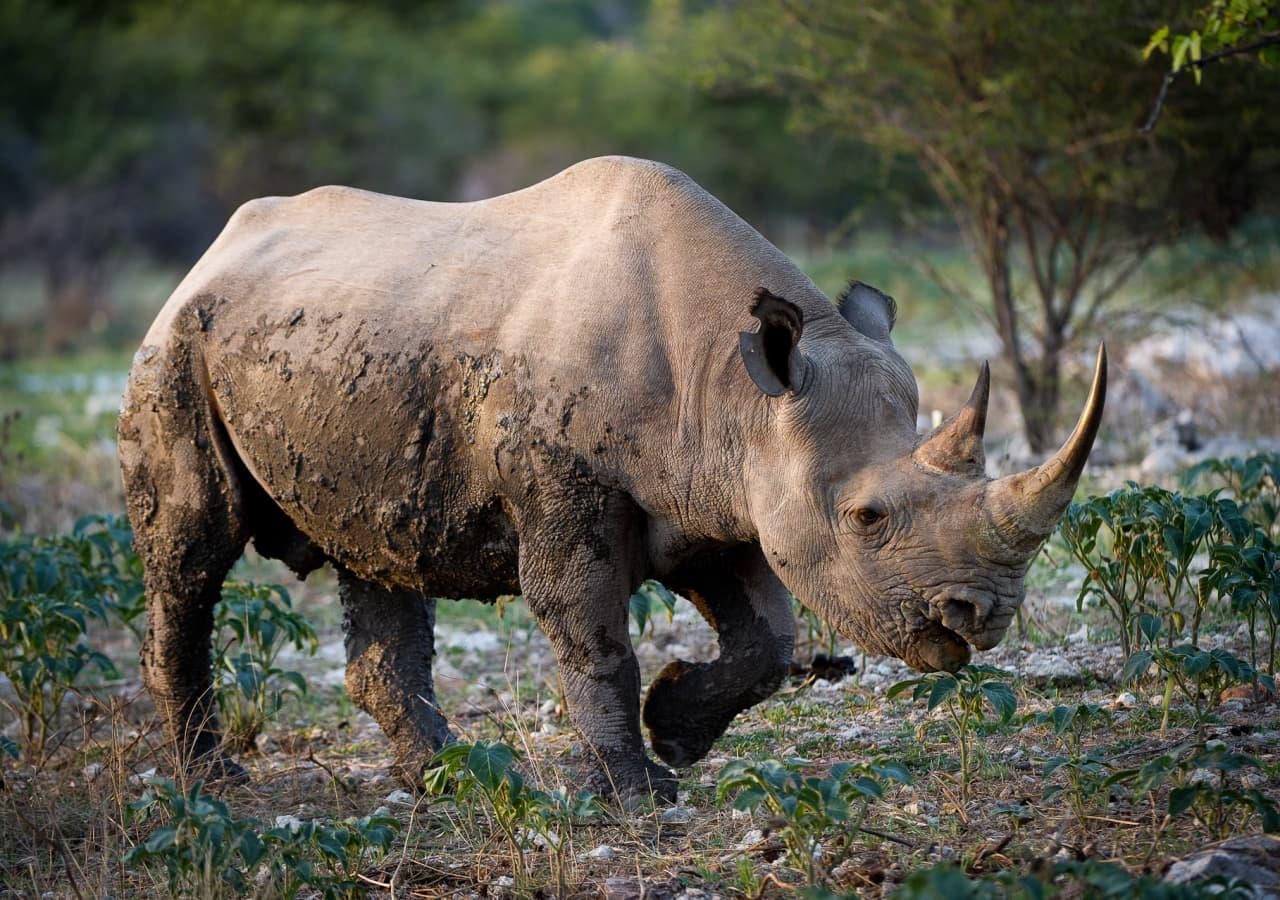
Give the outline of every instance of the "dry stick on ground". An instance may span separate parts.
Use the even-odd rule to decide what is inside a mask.
[[[343,792],[349,795],[357,793],[357,789],[350,784],[335,773],[331,768],[316,757],[313,747],[308,747],[308,761],[312,763],[324,771],[330,778],[336,786],[341,788]]]

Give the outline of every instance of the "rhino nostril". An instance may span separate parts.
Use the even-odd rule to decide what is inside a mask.
[[[954,597],[946,597],[939,606],[942,624],[952,631],[974,634],[982,631],[991,608],[991,603]]]

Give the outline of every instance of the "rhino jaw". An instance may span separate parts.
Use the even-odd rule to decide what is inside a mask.
[[[969,644],[959,635],[937,622],[930,620],[910,635],[901,658],[914,669],[924,672],[942,671],[955,672],[969,662],[971,653]]]

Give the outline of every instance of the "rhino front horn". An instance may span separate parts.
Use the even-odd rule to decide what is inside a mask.
[[[987,489],[987,506],[994,533],[993,550],[1006,550],[1005,555],[1029,556],[1052,531],[1071,500],[1077,483],[1088,458],[1102,420],[1107,383],[1107,355],[1103,344],[1099,349],[1088,399],[1071,435],[1055,455],[1038,467],[991,482]]]
[[[983,441],[990,391],[990,367],[985,361],[980,370],[977,381],[968,400],[959,412],[943,423],[915,450],[914,457],[917,461],[933,469],[961,474],[982,474],[986,471]]]

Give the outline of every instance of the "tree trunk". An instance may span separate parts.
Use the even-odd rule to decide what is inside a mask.
[[[983,245],[982,259],[1004,356],[1014,371],[1016,392],[1025,436],[1032,454],[1042,455],[1054,447],[1054,434],[1060,383],[1060,358],[1063,342],[1062,328],[1056,321],[1045,321],[1043,344],[1039,358],[1034,365],[1024,357],[1019,341],[1018,314],[1012,284],[1010,248],[1012,238],[1009,227],[1010,207],[995,187],[988,187],[978,225]]]
[[[1016,372],[1016,387],[1024,433],[1032,454],[1043,455],[1056,448],[1055,427],[1060,385],[1060,349],[1045,347],[1043,356],[1038,360],[1034,370],[1026,365]]]

